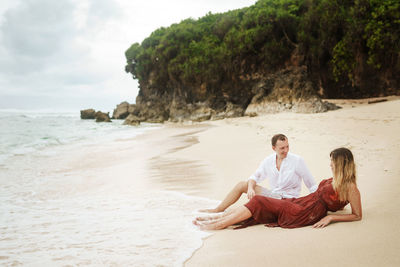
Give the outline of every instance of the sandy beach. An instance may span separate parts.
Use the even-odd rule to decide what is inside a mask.
[[[329,153],[332,149],[343,146],[352,149],[356,160],[358,176],[358,185],[362,195],[363,221],[348,223],[334,223],[323,229],[314,229],[310,227],[295,229],[269,228],[259,225],[239,230],[228,229],[217,231],[204,241],[204,245],[186,262],[186,266],[400,266],[400,234],[400,199],[399,194],[400,178],[400,100],[395,97],[384,102],[368,104],[368,101],[337,101],[343,108],[336,111],[317,114],[280,113],[250,118],[245,117],[178,126],[171,124],[162,129],[163,135],[182,144],[148,161],[152,171],[153,181],[165,189],[181,191],[187,194],[219,200],[239,181],[247,179],[257,167],[264,157],[271,153],[270,138],[274,133],[284,133],[289,137],[290,151],[303,157],[318,183],[323,179],[331,177],[329,162]],[[243,196],[236,205],[240,205],[246,202],[247,198]],[[153,138],[159,134],[155,132],[142,138]],[[303,184],[302,196],[309,193]],[[349,212],[351,207],[347,206],[343,212]],[[157,182],[154,177],[160,177]]]
[[[207,267],[351,267],[400,267],[400,1],[284,1],[280,0],[156,1],[3,0],[0,9],[0,266],[56,267],[60,266]],[[274,166],[275,154],[270,139],[279,133],[289,138],[273,144],[281,151]],[[251,177],[269,190],[246,190],[246,183]],[[329,157],[332,151],[341,147],[347,157]],[[251,201],[255,193],[286,198],[280,201],[258,196]],[[335,210],[348,216],[326,216],[326,210]],[[357,188],[355,188],[353,159],[347,149],[352,151],[357,172]],[[308,226],[292,229],[268,226],[256,222],[270,222],[269,226],[295,227],[315,223]],[[216,231],[206,231],[202,229],[220,229],[232,223],[238,224]],[[307,185],[298,186],[301,178],[305,178]],[[228,211],[217,215],[205,211]],[[335,182],[330,186],[334,170]],[[343,209],[346,200],[352,203]],[[287,200],[299,195],[304,198]]]
[[[125,129],[115,133],[111,139],[92,143],[84,141],[50,147],[35,152],[12,156],[0,165],[1,195],[2,224],[0,265],[19,265],[40,266],[45,265],[182,266],[247,266],[400,266],[400,234],[399,182],[400,172],[400,98],[392,97],[387,101],[368,104],[368,100],[334,100],[342,109],[325,113],[311,114],[281,113],[255,117],[244,117],[197,123],[165,123],[138,135],[133,134],[138,128]],[[238,230],[228,229],[206,233],[198,230],[190,223],[198,213],[197,209],[214,207],[238,181],[245,180],[253,173],[263,159],[272,152],[269,138],[276,133],[283,133],[289,137],[290,151],[303,157],[317,182],[331,176],[329,153],[332,149],[343,146],[350,148],[354,153],[358,174],[358,185],[362,195],[363,221],[348,223],[334,223],[323,229],[308,227],[295,229],[267,228],[262,224]],[[235,206],[247,203],[246,195]],[[303,184],[302,196],[309,193]],[[85,129],[94,127],[88,122]],[[343,212],[350,212],[349,206]]]

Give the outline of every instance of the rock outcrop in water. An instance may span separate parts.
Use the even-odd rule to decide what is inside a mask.
[[[81,119],[95,119],[95,117],[96,111],[93,109],[84,109],[86,110],[81,110],[80,113]]]
[[[129,114],[129,116],[125,119],[124,124],[126,125],[130,125],[135,126],[139,125],[141,121],[145,121],[145,119],[144,118],[140,118],[133,114]]]
[[[123,102],[116,106],[116,107],[113,112],[112,119],[124,119],[128,117],[128,115],[134,113],[135,108],[135,104],[130,104],[127,102]]]
[[[95,115],[96,122],[111,122],[111,120],[109,116],[109,113],[105,113],[100,111],[97,111]]]
[[[122,102],[114,109],[112,117],[114,119],[125,119],[129,114],[128,109],[129,111],[129,103],[127,102]]]
[[[109,113],[106,113],[99,111],[96,112],[94,109],[86,109],[80,111],[81,115],[81,119],[92,119],[96,121],[97,122],[111,122],[111,120],[109,116]]]

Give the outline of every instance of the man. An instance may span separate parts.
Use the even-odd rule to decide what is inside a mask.
[[[289,146],[287,137],[282,134],[276,134],[271,138],[272,149],[276,152],[263,160],[254,174],[246,181],[239,182],[228,194],[225,198],[216,208],[212,209],[200,210],[202,212],[222,212],[237,201],[243,193],[247,193],[248,200],[257,195],[261,195],[280,199],[283,198],[288,198],[299,197],[301,190],[301,185],[302,179],[311,193],[317,190],[317,185],[313,177],[307,167],[304,161],[300,156],[290,153],[289,152]],[[270,190],[259,185],[258,184],[267,178],[271,188]]]

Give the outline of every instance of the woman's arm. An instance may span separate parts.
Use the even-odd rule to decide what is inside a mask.
[[[313,228],[321,228],[327,226],[329,223],[334,222],[344,222],[357,221],[362,219],[362,213],[361,198],[360,193],[356,185],[352,184],[349,189],[348,198],[348,200],[351,206],[352,213],[350,214],[334,214],[328,215],[323,218],[318,222],[313,225]]]

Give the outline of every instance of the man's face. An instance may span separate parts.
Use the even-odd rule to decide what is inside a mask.
[[[277,154],[279,158],[286,158],[287,155],[289,151],[289,146],[287,138],[286,140],[282,141],[283,140],[278,140],[275,146],[272,147],[273,149]]]

